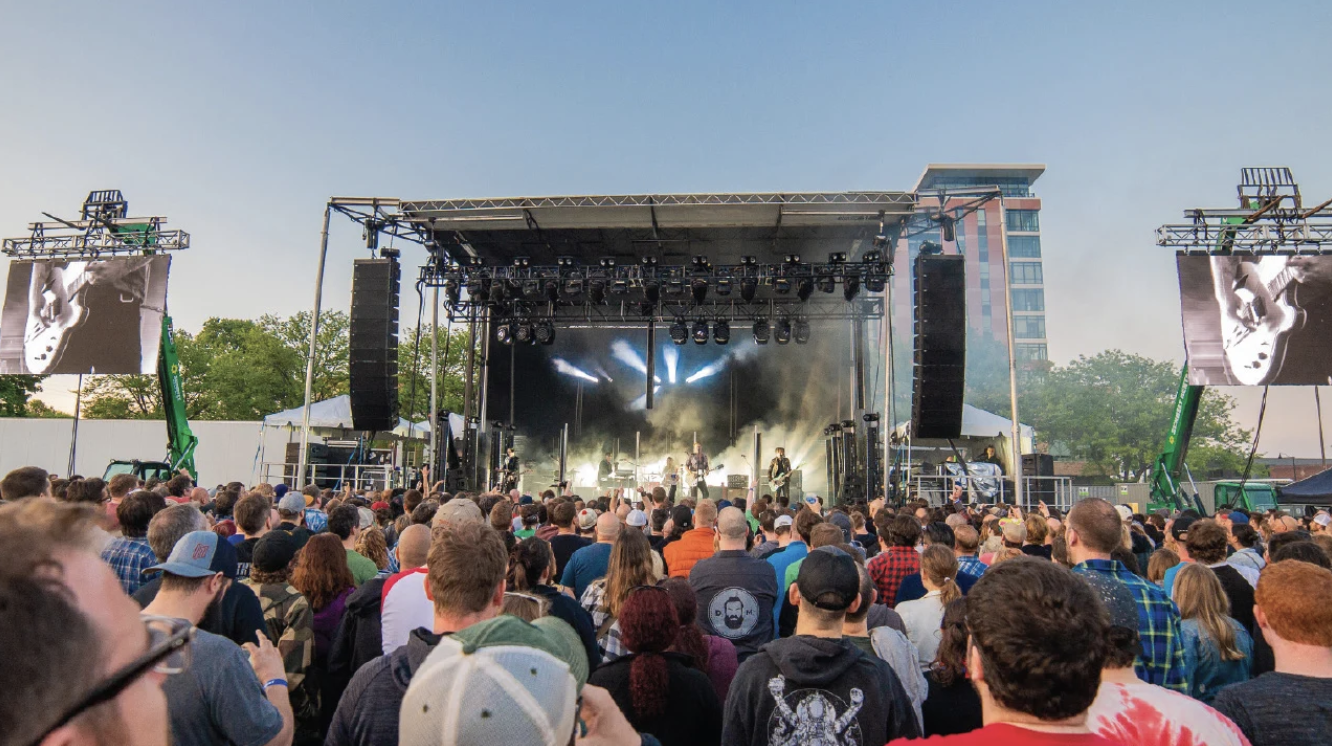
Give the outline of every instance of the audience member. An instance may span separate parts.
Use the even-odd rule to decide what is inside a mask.
[[[328,519],[328,532],[338,539],[344,549],[345,564],[350,571],[354,581],[354,585],[358,586],[376,576],[379,570],[374,562],[355,551],[356,542],[361,530],[361,518],[358,509],[350,505],[341,505],[329,512]]]
[[[746,553],[744,548],[748,529],[743,513],[734,507],[720,511],[718,522],[718,551],[714,556],[698,561],[689,574],[689,584],[697,596],[698,622],[708,634],[724,638],[733,642],[739,661],[746,659],[775,636],[772,612],[778,597],[778,585],[771,565]]]
[[[1209,568],[1218,579],[1228,601],[1229,613],[1246,631],[1254,628],[1253,610],[1254,594],[1258,573],[1248,568],[1241,569],[1227,563],[1226,556],[1228,541],[1225,529],[1212,520],[1199,520],[1192,525],[1185,542],[1191,561]]]
[[[165,508],[165,501],[160,497],[144,491],[137,491],[126,497],[117,508],[117,519],[123,535],[114,539],[102,550],[102,557],[117,575],[126,594],[133,595],[146,581],[143,572],[157,561],[147,539],[147,533],[150,522],[157,512]]]
[[[773,566],[778,587],[778,599],[785,598],[789,585],[786,581],[786,569],[801,560],[808,554],[813,528],[823,522],[819,514],[807,508],[802,508],[796,515],[794,519],[792,539],[782,550],[771,555],[766,561]],[[780,624],[781,604],[775,604],[773,612],[775,626]]]
[[[583,647],[587,661],[589,671],[601,663],[602,658],[591,616],[574,600],[553,586],[554,570],[554,556],[550,545],[536,536],[519,542],[510,552],[506,583],[509,589],[530,594],[547,602],[546,614],[563,620],[575,631]]]
[[[605,575],[591,582],[579,599],[580,606],[590,615],[602,657],[606,660],[613,660],[627,653],[620,639],[620,628],[617,622],[620,609],[631,590],[642,585],[653,585],[660,579],[654,572],[651,546],[642,532],[624,531],[612,546]]]
[[[284,531],[269,531],[253,548],[250,576],[241,582],[259,599],[269,641],[275,645],[282,658],[292,707],[295,716],[299,742],[320,740],[317,720],[319,701],[318,676],[306,678],[315,665],[314,615],[307,600],[290,582],[292,567],[299,548],[295,537]]]
[[[355,588],[354,578],[346,562],[346,554],[335,534],[320,534],[313,537],[300,552],[290,578],[290,584],[304,595],[313,613],[313,625],[315,644],[315,664],[323,668],[331,650],[334,638],[345,611],[347,599]]]
[[[860,601],[856,610],[847,612],[843,622],[843,638],[867,655],[879,658],[887,663],[910,700],[918,725],[923,722],[921,709],[926,693],[926,682],[918,663],[918,651],[902,631],[888,624],[870,629],[868,618],[872,609],[880,609],[894,615],[899,625],[901,621],[894,612],[875,602],[877,591],[866,569],[858,563],[857,568],[860,583],[859,596]]]
[[[874,581],[880,602],[892,607],[895,603],[898,588],[905,577],[920,570],[920,555],[915,548],[921,534],[919,522],[910,515],[898,514],[885,518],[879,536],[882,552],[868,562],[866,567]]]
[[[573,595],[574,599],[581,599],[588,586],[594,581],[606,575],[612,548],[622,531],[623,525],[613,514],[605,513],[596,518],[596,542],[573,552],[561,573],[560,584]]]
[[[668,578],[659,584],[670,593],[679,621],[679,629],[672,650],[692,656],[694,667],[707,674],[719,701],[724,702],[738,667],[738,658],[734,645],[727,638],[707,634],[698,621],[698,600],[688,582],[682,578]]]
[[[1198,562],[1183,567],[1175,577],[1174,598],[1180,610],[1185,654],[1185,677],[1189,684],[1189,695],[1204,702],[1211,702],[1221,687],[1249,679],[1252,664],[1253,642],[1247,630],[1231,613],[1231,602],[1226,596],[1222,584],[1213,571]],[[1196,523],[1190,537],[1191,542],[1200,532]]]
[[[929,691],[922,705],[923,731],[925,736],[964,734],[983,727],[982,704],[979,695],[971,684],[967,670],[969,635],[966,622],[967,610],[967,599],[956,599],[946,604],[941,624],[940,643],[934,660],[925,674]]]

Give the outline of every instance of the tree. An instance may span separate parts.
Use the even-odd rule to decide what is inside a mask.
[[[29,416],[30,397],[41,390],[41,382],[44,377],[37,375],[16,374],[14,375],[0,375],[0,416],[11,417],[24,417]]]
[[[418,333],[417,328],[404,328],[399,335],[399,391],[400,415],[412,422],[421,422],[429,417],[430,377],[430,331],[428,327],[419,330],[419,355],[417,351]],[[438,392],[440,409],[458,413],[462,412],[467,352],[468,335],[466,329],[453,329],[450,336],[448,326],[437,330],[437,341],[440,364]]]
[[[349,392],[349,373],[350,321],[347,313],[339,311],[321,312],[316,348],[312,393],[312,401],[323,401]],[[304,392],[305,362],[308,358],[311,313],[304,311],[283,319],[272,315],[262,316],[258,321],[259,327],[276,338],[299,357],[301,364],[293,383],[299,387],[303,404]]]
[[[37,399],[30,399],[27,404],[26,413],[25,417],[36,418],[71,418],[72,415],[58,410]]]

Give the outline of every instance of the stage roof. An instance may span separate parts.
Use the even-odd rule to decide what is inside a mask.
[[[573,257],[583,264],[594,264],[602,257],[615,257],[619,263],[634,263],[642,256],[656,256],[663,265],[686,264],[695,255],[706,255],[714,264],[734,264],[744,255],[757,256],[760,262],[779,260],[794,253],[806,261],[825,261],[829,252],[847,252],[854,261],[882,228],[890,230],[915,210],[915,196],[903,191],[816,193],[737,193],[654,195],[536,197],[400,201],[398,218],[433,238],[457,262],[478,256],[487,263],[507,263],[516,257],[529,257],[533,265],[554,265],[559,257]]]

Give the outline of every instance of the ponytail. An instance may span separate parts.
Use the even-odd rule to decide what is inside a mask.
[[[922,578],[926,578],[941,591],[941,601],[945,605],[962,597],[962,592],[956,582],[956,577],[959,570],[956,558],[952,550],[939,544],[934,544],[927,547],[921,556],[921,568]]]
[[[950,577],[945,579],[942,584],[940,597],[942,604],[946,605],[963,597],[962,591],[956,582],[954,578]]]

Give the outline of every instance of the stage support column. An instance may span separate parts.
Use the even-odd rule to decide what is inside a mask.
[[[859,303],[853,317],[851,326],[854,379],[854,407],[852,411],[853,418],[856,412],[866,410],[865,363],[865,327],[864,320],[859,312]]]
[[[430,478],[435,481],[442,479],[443,469],[437,468],[443,461],[439,457],[438,426],[438,346],[437,342],[439,299],[439,289],[436,285],[432,290],[431,345],[431,381],[428,425],[430,429],[429,446],[429,458],[423,462],[431,466]],[[425,485],[425,493],[429,495],[429,485]]]
[[[567,487],[562,487],[568,479],[566,474],[569,436],[569,426],[567,422],[562,426],[559,455],[559,473],[557,482],[557,486],[561,495],[570,493]]]
[[[489,309],[482,312],[481,365],[481,375],[479,383],[478,434],[478,453],[476,461],[477,472],[475,479],[479,481],[483,490],[490,486],[490,453],[480,454],[481,449],[488,449],[488,442],[485,437],[489,431],[490,424],[488,420],[488,385],[490,357],[491,322]],[[485,469],[480,468],[484,463]]]
[[[331,215],[331,204],[326,206],[321,235],[320,255],[317,265],[315,290],[312,311],[309,346],[304,386],[301,439],[296,488],[301,489],[306,483],[305,470],[307,463],[314,370],[322,299],[322,289],[324,277],[328,243],[328,234]]]
[[[1018,399],[1014,320],[1012,297],[1011,271],[1006,220],[1006,205],[1004,197],[1000,195],[999,200],[1000,243],[1002,255],[1007,342],[1009,355],[1009,379],[1012,427],[1011,432],[1011,453],[1012,463],[1011,472],[1015,477],[1015,504],[1024,508],[1024,489],[1021,466],[1022,446],[1020,438],[1020,426]]]
[[[652,410],[654,406],[655,382],[655,325],[653,320],[649,319],[647,323],[647,346],[645,358],[646,362],[646,374],[645,383],[646,387],[645,398],[645,406],[647,410]]]
[[[762,435],[757,426],[755,424],[753,439],[753,459],[752,466],[754,475],[753,480],[753,488],[750,492],[749,497],[749,504],[752,508],[753,499],[760,495],[760,466],[762,455]]]

